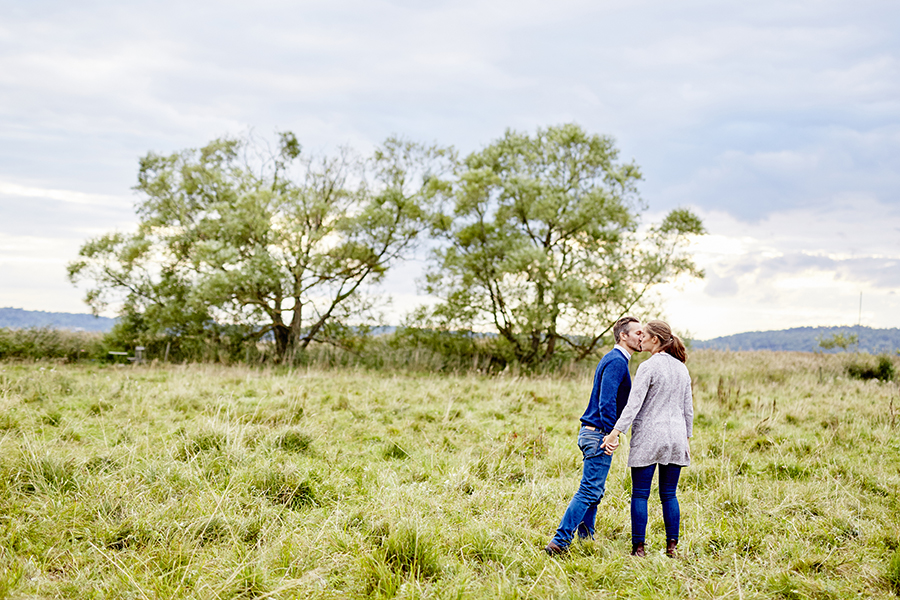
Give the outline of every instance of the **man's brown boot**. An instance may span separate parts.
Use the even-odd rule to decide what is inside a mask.
[[[644,557],[645,555],[644,543],[640,543],[636,544],[633,544],[632,548],[631,555],[640,557]]]
[[[666,556],[670,557],[674,557],[677,544],[677,540],[671,539],[667,541],[667,547],[665,552]]]
[[[562,555],[566,553],[568,549],[559,546],[551,541],[547,545],[544,549],[545,553],[546,553],[550,556]]]

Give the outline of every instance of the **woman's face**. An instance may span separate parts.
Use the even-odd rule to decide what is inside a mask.
[[[642,331],[641,347],[641,351],[655,353],[661,345],[659,339],[655,336],[651,334],[646,330]]]

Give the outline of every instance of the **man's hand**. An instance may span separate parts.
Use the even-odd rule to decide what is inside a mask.
[[[605,449],[607,455],[612,455],[614,451],[618,448],[619,444],[619,431],[614,429],[611,433],[604,437],[601,447]]]

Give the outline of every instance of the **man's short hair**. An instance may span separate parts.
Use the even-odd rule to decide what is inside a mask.
[[[626,332],[629,324],[632,323],[639,323],[638,319],[630,316],[626,316],[619,319],[615,324],[613,328],[614,338],[615,343],[620,343],[620,335],[624,332]]]

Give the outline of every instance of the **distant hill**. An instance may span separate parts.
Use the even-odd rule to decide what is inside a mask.
[[[6,307],[0,309],[0,327],[17,328],[23,328],[44,327],[62,329],[107,332],[111,329],[117,320],[106,317],[96,317],[90,314],[64,313],[37,311],[30,311],[22,309]]]
[[[818,339],[828,338],[838,333],[859,335],[859,351],[872,353],[893,352],[900,350],[900,329],[875,329],[867,327],[839,326],[835,327],[803,327],[781,330],[742,333],[705,340],[691,340],[691,347],[701,349],[794,351],[807,352],[842,352],[838,349],[827,351],[818,346]],[[62,329],[107,332],[115,325],[117,319],[98,317],[88,314],[35,311],[7,307],[0,309],[0,327],[19,328],[45,327]],[[394,332],[395,327],[377,327],[370,332],[376,335]]]
[[[841,326],[839,327],[801,327],[784,330],[742,333],[703,341],[695,340],[691,342],[693,348],[709,348],[731,350],[771,350],[813,352],[842,352],[840,349],[825,351],[817,344],[819,339],[828,338],[838,333],[846,335],[858,334],[859,338],[859,351],[873,353],[891,352],[900,349],[900,329],[875,329],[867,327]]]

